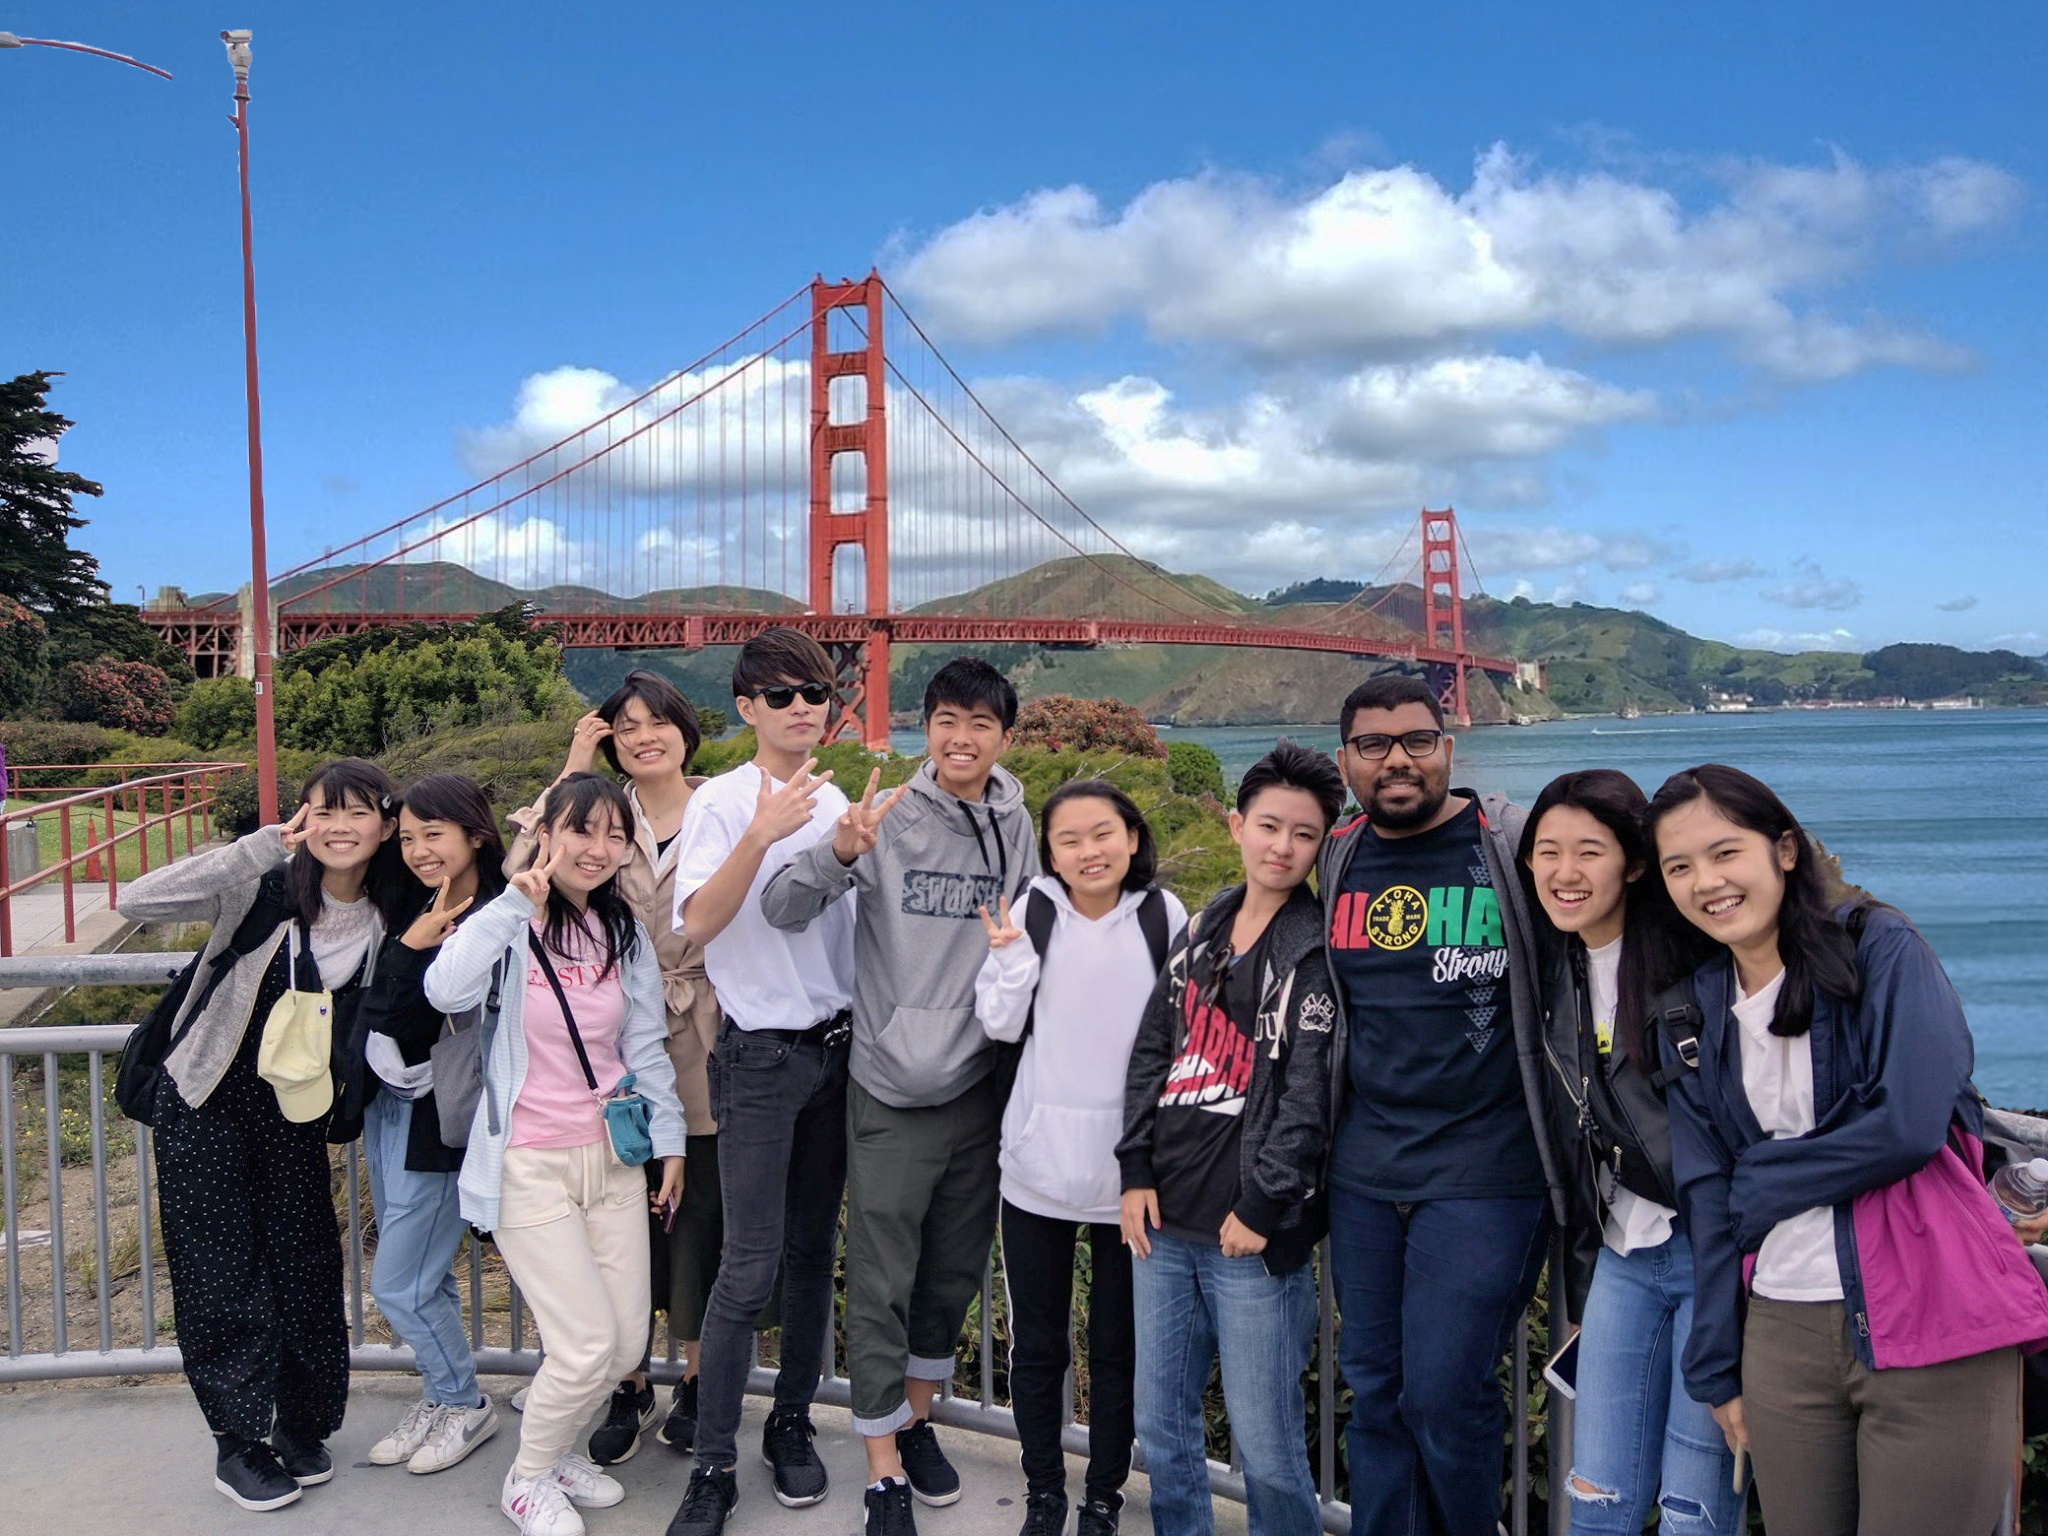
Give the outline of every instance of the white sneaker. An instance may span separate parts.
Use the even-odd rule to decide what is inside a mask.
[[[440,1406],[423,1400],[412,1406],[398,1425],[369,1450],[368,1459],[371,1464],[381,1466],[401,1464],[408,1461],[426,1441],[434,1428],[441,1411]]]
[[[565,1454],[553,1469],[552,1478],[574,1504],[589,1508],[606,1508],[620,1503],[625,1497],[623,1486],[582,1455],[572,1452]]]
[[[487,1396],[479,1406],[469,1409],[453,1406],[442,1407],[428,1436],[408,1461],[408,1471],[418,1474],[438,1472],[458,1463],[497,1431],[500,1421]]]
[[[521,1536],[585,1536],[586,1526],[561,1487],[551,1476],[519,1479],[515,1469],[508,1469],[501,1492],[500,1511],[517,1526]]]
[[[513,1393],[509,1400],[509,1405],[513,1411],[523,1413],[526,1406],[529,1388],[522,1386]]]

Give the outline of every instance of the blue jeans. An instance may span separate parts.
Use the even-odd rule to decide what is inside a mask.
[[[1495,1374],[1512,1327],[1534,1291],[1548,1226],[1544,1197],[1433,1200],[1400,1205],[1333,1187],[1329,1211],[1333,1275],[1340,1316],[1339,1365],[1354,1398],[1347,1438],[1353,1536],[1494,1536],[1500,1516],[1506,1405]]]
[[[1604,1247],[1599,1252],[1581,1334],[1573,1421],[1572,1536],[1638,1536],[1654,1503],[1660,1510],[1660,1533],[1723,1533],[1741,1530],[1743,1499],[1732,1491],[1733,1458],[1708,1408],[1688,1397],[1679,1364],[1693,1315],[1693,1260],[1689,1244],[1681,1233],[1657,1247],[1621,1256]]]
[[[1225,1258],[1216,1243],[1195,1243],[1154,1232],[1150,1257],[1132,1260],[1137,1356],[1134,1421],[1151,1489],[1151,1521],[1155,1536],[1212,1536],[1213,1528],[1201,1397],[1219,1353],[1226,1411],[1243,1470],[1251,1536],[1319,1536],[1320,1508],[1306,1453],[1303,1378],[1318,1314],[1315,1286],[1307,1265],[1281,1276],[1268,1275],[1260,1257]]]
[[[399,1339],[413,1350],[428,1403],[474,1407],[481,1399],[452,1266],[466,1228],[459,1211],[456,1173],[420,1173],[404,1167],[413,1103],[379,1091],[365,1109],[362,1143],[376,1217],[377,1243],[371,1282],[372,1296]]]

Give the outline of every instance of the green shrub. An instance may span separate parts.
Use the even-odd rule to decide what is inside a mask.
[[[1216,753],[1207,746],[1191,741],[1175,741],[1167,745],[1166,757],[1170,781],[1176,793],[1191,797],[1210,796],[1221,802],[1225,788],[1222,765]]]
[[[248,680],[232,676],[202,680],[194,684],[178,707],[173,721],[173,734],[210,752],[228,743],[252,742],[256,732],[256,717],[253,686]]]
[[[1168,751],[1137,708],[1109,699],[1078,699],[1068,695],[1051,695],[1030,701],[1019,713],[1012,743],[1019,748],[1043,748],[1051,751],[1118,752],[1144,758],[1165,759]]]
[[[103,659],[66,663],[46,690],[46,702],[66,721],[97,724],[160,737],[171,728],[176,706],[172,682],[163,670],[146,662]]]
[[[0,596],[0,714],[28,708],[35,700],[47,677],[48,627],[40,615],[10,597]]]
[[[98,763],[127,738],[97,725],[43,721],[0,721],[0,743],[4,743],[11,771],[42,764],[81,764]],[[83,781],[81,774],[60,770],[46,773],[18,772],[15,779],[22,788],[58,788]]]
[[[226,836],[239,837],[255,830],[261,824],[258,775],[253,765],[248,769],[228,777],[221,786],[215,802],[215,822]],[[278,754],[278,797],[281,817],[288,819],[296,807],[303,784],[317,766],[327,759],[324,755],[281,749]]]

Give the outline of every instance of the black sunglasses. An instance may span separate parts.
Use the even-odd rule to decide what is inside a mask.
[[[1349,739],[1347,743],[1361,759],[1376,760],[1387,758],[1395,742],[1399,743],[1406,755],[1412,759],[1426,758],[1434,754],[1447,733],[1436,729],[1418,729],[1395,735],[1380,733],[1362,733]]]
[[[807,683],[799,686],[773,685],[757,689],[754,694],[773,712],[788,709],[799,695],[806,704],[817,707],[826,705],[834,695],[831,686],[823,683]]]

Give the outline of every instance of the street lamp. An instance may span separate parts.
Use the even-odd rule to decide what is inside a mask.
[[[0,32],[0,50],[30,46],[38,46],[78,52],[126,64],[146,71],[168,80],[172,78],[169,72],[127,56],[79,43],[53,40],[20,37],[9,32]]]
[[[248,84],[251,31],[239,28],[220,33],[236,79],[234,118],[239,142],[244,295],[244,319],[251,540],[253,660],[260,816],[265,825],[279,820],[270,623],[262,469],[251,202],[249,189]]]

